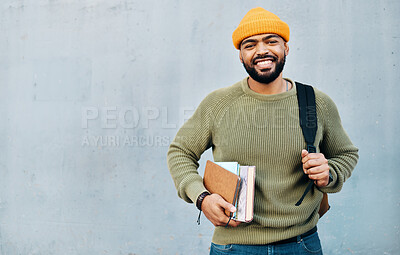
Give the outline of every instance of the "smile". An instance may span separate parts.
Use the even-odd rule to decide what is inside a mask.
[[[273,67],[273,61],[274,63],[277,59],[275,56],[271,55],[266,55],[262,56],[256,56],[258,57],[254,58],[253,63],[254,65],[261,69],[268,69]]]
[[[265,61],[261,61],[256,63],[256,65],[267,65],[272,63],[272,61],[271,60],[267,60]]]
[[[256,62],[256,66],[261,69],[268,69],[273,67],[273,61],[271,60],[262,60],[264,61],[260,61]]]

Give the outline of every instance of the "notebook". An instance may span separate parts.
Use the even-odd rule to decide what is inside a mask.
[[[234,205],[237,209],[235,213],[233,214],[227,211],[225,213],[234,220],[244,222],[250,222],[253,218],[254,198],[255,176],[255,166],[241,166],[236,162],[214,162],[207,160],[203,181],[206,188],[209,192],[219,194],[228,202]]]

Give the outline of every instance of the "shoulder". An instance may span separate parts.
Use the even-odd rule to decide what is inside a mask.
[[[227,103],[225,102],[231,102],[240,97],[244,94],[242,87],[243,80],[242,80],[230,86],[221,88],[216,90],[215,90],[207,95],[202,101],[200,105],[202,107],[211,107],[213,108],[217,106],[224,105]]]
[[[320,90],[314,86],[310,85],[307,85],[312,87],[314,91],[315,95],[315,99],[317,110],[324,111],[322,112],[326,112],[327,109],[336,109],[336,106],[333,100],[325,93]],[[298,82],[295,83],[298,85]],[[304,85],[306,85],[305,83]]]
[[[324,109],[325,110],[329,110],[329,111],[333,110],[336,111],[337,109],[336,105],[332,99],[325,93],[314,87],[316,102],[317,107],[320,107]]]
[[[321,91],[315,88],[314,87],[316,101],[317,115],[319,119],[329,125],[333,123],[340,123],[340,117],[337,106],[336,105],[332,99],[328,95]]]

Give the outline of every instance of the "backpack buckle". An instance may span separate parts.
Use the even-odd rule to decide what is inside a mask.
[[[313,145],[307,145],[307,149],[308,153],[316,153],[316,147]]]

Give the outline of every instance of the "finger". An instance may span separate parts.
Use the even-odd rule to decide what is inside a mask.
[[[308,151],[303,149],[302,152],[302,161],[303,165],[305,163],[312,158],[315,158],[312,156],[316,154],[314,153],[309,153]]]
[[[232,213],[230,218],[229,217],[224,214],[224,216],[219,218],[218,218],[216,226],[228,226],[235,227],[239,225],[240,223],[239,221],[235,221],[232,217],[233,217],[233,215]]]
[[[220,204],[219,204],[223,209],[232,213],[236,212],[236,210],[235,206],[234,206],[231,204],[227,202],[223,199],[221,201],[220,199]]]
[[[309,172],[307,172],[313,168],[318,167],[325,164],[324,163],[324,162],[318,159],[310,159],[308,160],[306,161],[308,162],[303,163],[303,169],[306,174],[309,174]]]
[[[324,187],[328,185],[329,183],[329,175],[327,178],[319,180],[314,181],[315,185],[318,187]]]
[[[318,186],[320,186],[319,184],[323,184],[325,186],[328,184],[324,182],[329,182],[329,167],[327,168],[323,167],[314,168],[312,169],[313,172],[308,174],[309,179],[313,180],[317,182],[323,181],[322,183],[319,183],[318,182]],[[310,173],[311,171],[311,170],[309,171]]]
[[[229,221],[229,217],[226,215],[224,210],[222,209],[224,208],[219,208],[219,210],[216,210],[211,212],[207,215],[205,214],[208,219],[216,226],[226,226],[227,222]]]
[[[228,215],[233,216],[233,213],[236,212],[236,207],[231,204],[227,202],[222,198],[221,197],[220,203],[222,215],[221,214],[218,220],[219,222],[218,226],[226,226],[226,225],[229,220],[228,226],[236,227],[241,222],[237,222],[230,218],[226,213],[228,213]]]
[[[317,181],[326,179],[328,177],[329,179],[329,175],[328,175],[324,172],[321,173],[313,174],[308,175],[309,179]]]
[[[324,158],[313,158],[315,159],[310,159],[303,163],[303,169],[307,169],[324,165],[328,165],[328,161]]]
[[[229,226],[230,224],[229,217],[224,213],[215,218],[215,221],[213,221],[214,225],[217,226],[226,226],[226,225],[229,220]]]
[[[308,155],[308,151],[304,149],[303,149],[301,153],[301,157],[303,158],[307,156]]]
[[[309,175],[313,175],[317,174],[324,173],[327,175],[329,175],[329,165],[325,164],[317,166],[316,166],[309,168],[307,168],[304,170],[305,174]]]
[[[229,226],[233,227],[237,227],[240,223],[240,222],[233,220],[231,220],[228,225]]]
[[[230,217],[225,214],[226,212],[223,210],[222,210],[218,212],[213,216],[215,217],[212,222],[215,226],[227,226],[227,222],[229,226],[235,226],[236,224],[234,220]],[[233,216],[233,213],[230,213],[230,216]]]
[[[324,154],[320,153],[308,153],[305,158],[308,160],[313,159],[325,159],[325,158]]]
[[[316,159],[309,159],[305,162],[303,162],[303,169],[307,170],[308,169],[315,167],[316,167],[322,164],[323,163],[318,161],[320,160]]]
[[[215,193],[211,195],[206,197],[212,197],[214,199],[214,203],[222,209],[232,212],[235,212],[236,210],[236,209],[233,205],[229,203],[223,198],[218,194]]]

